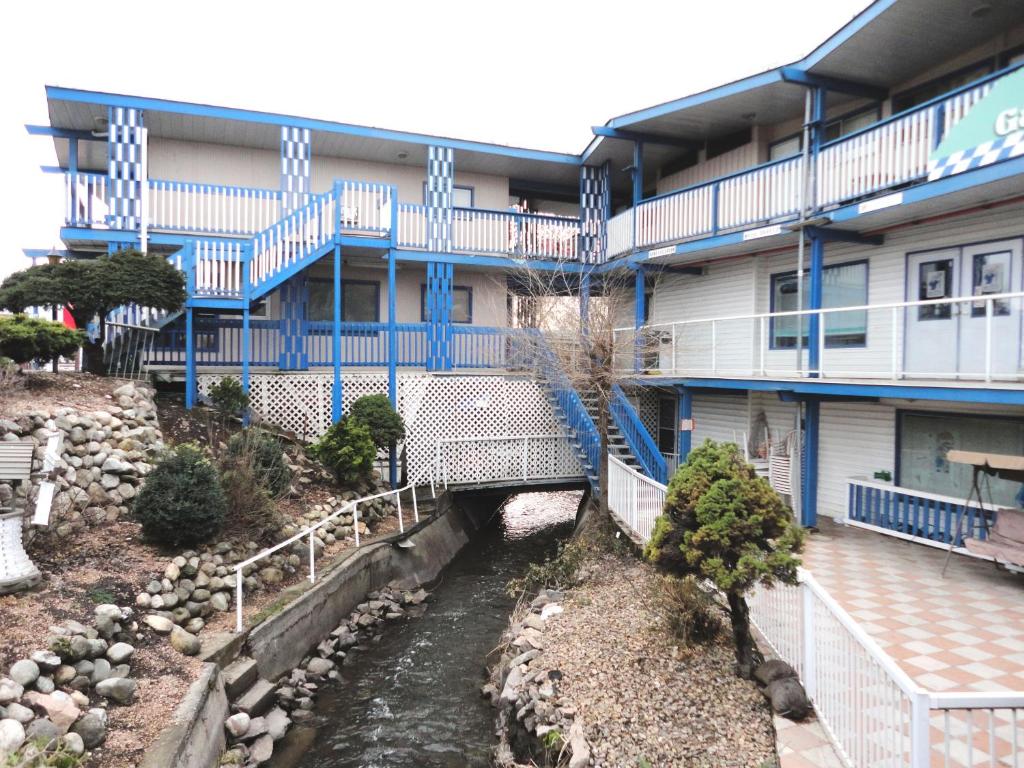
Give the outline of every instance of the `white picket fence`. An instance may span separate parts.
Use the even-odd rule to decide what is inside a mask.
[[[821,722],[842,761],[854,768],[930,768],[937,765],[952,768],[1024,768],[1024,692],[932,692],[917,684],[810,574],[801,568],[798,585],[759,589],[748,598],[752,619],[775,653],[796,668]],[[610,456],[609,461],[609,504],[616,517],[646,542],[664,505],[666,488]]]

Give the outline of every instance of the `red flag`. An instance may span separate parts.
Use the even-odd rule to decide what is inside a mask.
[[[73,317],[70,311],[67,306],[63,306],[63,314],[62,321],[65,326],[71,329],[75,329],[77,327]]]

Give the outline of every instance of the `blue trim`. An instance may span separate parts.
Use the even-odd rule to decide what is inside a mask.
[[[605,126],[612,128],[623,128],[633,124],[669,114],[684,109],[760,88],[771,84],[784,82],[779,69],[773,69],[708,90],[610,119]]]
[[[677,137],[611,128],[606,126],[593,126],[591,130],[595,137],[625,140],[637,143],[649,143],[682,148],[690,150],[697,149],[699,145],[692,141],[681,139]]]
[[[480,267],[491,267],[522,270],[527,268],[544,271],[556,271],[570,273],[581,273],[590,268],[575,261],[571,262],[537,259],[521,259],[492,256],[473,256],[440,252],[400,249],[397,254],[398,261],[419,262],[425,263],[442,261],[453,264]]]
[[[241,346],[242,366],[241,382],[243,390],[247,395],[250,391],[251,332],[251,304],[249,300],[250,286],[250,270],[252,258],[252,248],[251,244],[242,252],[242,288],[243,292],[242,313],[242,342]],[[245,415],[245,419],[249,420],[248,410]]]
[[[813,74],[794,66],[784,66],[780,71],[784,81],[802,85],[825,89],[834,92],[844,93],[869,99],[879,101],[885,100],[888,96],[888,89],[842,78]]]
[[[823,280],[824,242],[821,238],[811,235],[811,255],[809,276],[808,309],[813,310],[821,309],[822,303]],[[809,369],[813,372],[817,372],[821,363],[819,352],[820,333],[822,324],[820,315],[809,315],[808,322],[808,359]],[[798,333],[802,334],[802,320],[798,324]],[[865,347],[866,345],[866,326],[865,328]],[[825,341],[827,343],[827,335]]]
[[[25,127],[28,134],[36,136],[46,136],[55,138],[83,140],[105,143],[108,141],[108,137],[98,137],[94,136],[88,131],[57,128],[42,125],[26,124]]]
[[[802,485],[801,494],[801,524],[805,527],[812,527],[816,525],[817,515],[818,465],[820,413],[820,401],[815,398],[808,398],[804,403],[803,458],[803,470],[801,474]]]
[[[741,390],[775,392],[791,392],[804,395],[834,396],[853,398],[878,398],[981,403],[1004,405],[1024,405],[1024,390],[996,389],[990,385],[986,387],[961,387],[910,385],[835,383],[813,380],[717,379],[658,377],[644,377],[627,382],[636,385],[689,387],[713,390]]]
[[[692,419],[693,412],[692,408],[693,402],[693,393],[691,389],[687,387],[680,387],[679,392],[678,417],[680,422],[684,419]],[[689,454],[692,449],[692,430],[679,430],[678,448],[679,462],[681,464],[687,460]],[[679,426],[677,423],[676,427],[678,430]]]
[[[428,146],[432,145],[513,158],[576,166],[581,162],[577,155],[513,147],[399,131],[251,110],[144,97],[50,86],[46,86],[47,99],[112,106],[271,125],[303,128],[330,133]]]

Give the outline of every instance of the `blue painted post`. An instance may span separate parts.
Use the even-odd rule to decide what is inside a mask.
[[[635,250],[637,240],[637,207],[643,198],[643,142],[639,141],[634,141],[632,180],[632,245]]]
[[[388,387],[389,397],[393,408],[398,409],[398,393],[397,370],[398,355],[397,332],[397,297],[396,274],[398,203],[397,187],[392,187],[390,192],[391,198],[391,216],[390,245],[388,256]],[[398,481],[397,452],[396,446],[391,446],[389,453],[389,481],[393,487],[397,487]]]
[[[808,398],[804,403],[804,429],[803,442],[804,462],[803,471],[801,475],[802,482],[801,503],[801,524],[805,527],[815,527],[817,517],[818,459],[820,412],[820,401],[815,398]]]
[[[305,348],[305,310],[307,295],[307,286],[304,274],[297,274],[281,286],[282,311],[281,330],[284,348],[279,361],[279,367],[284,370],[305,370],[308,366],[308,355]]]
[[[251,331],[250,327],[251,315],[251,304],[250,300],[251,290],[249,277],[250,273],[252,252],[250,243],[243,252],[242,273],[242,292],[243,296],[242,317],[242,336],[241,345],[242,371],[241,382],[243,390],[248,395],[250,390]],[[249,414],[248,409],[244,415],[245,423],[248,424]]]
[[[681,387],[679,392],[678,403],[678,409],[680,422],[690,419],[692,427],[692,390],[686,387]],[[680,429],[678,435],[678,447],[679,463],[681,464],[685,462],[692,448],[692,429]]]
[[[637,266],[635,273],[635,327],[638,331],[645,325],[646,306],[645,273],[642,266]],[[642,368],[642,346],[639,332],[634,336],[634,368],[636,372],[640,372]]]
[[[194,241],[188,240],[184,247],[183,265],[186,277],[186,374],[185,389],[185,405],[187,409],[191,409],[195,406],[196,394],[196,355],[194,335],[194,313],[191,303],[195,293],[195,254]]]
[[[588,322],[589,306],[591,286],[591,275],[589,270],[583,273],[580,283],[580,293],[579,297],[580,305],[580,314],[581,332],[586,334],[588,327]]]
[[[335,244],[333,258],[333,304],[332,327],[332,352],[333,374],[332,399],[332,422],[338,422],[342,416],[341,341],[341,333],[342,309],[341,305],[342,283],[342,258],[340,245]]]
[[[809,276],[808,309],[815,310],[822,308],[824,240],[819,236],[812,233],[811,238],[811,255]],[[825,324],[821,315],[817,314],[811,314],[808,320],[808,356],[810,373],[810,377],[818,377],[820,373],[821,359],[821,334],[825,333]]]
[[[716,183],[712,185],[711,218],[711,224],[712,226],[711,233],[715,237],[719,231],[719,210],[720,184]]]
[[[76,180],[78,172],[78,139],[72,137],[69,141],[68,167],[70,182],[70,209],[68,212],[69,221],[68,222],[71,226],[75,226],[79,225],[78,209],[77,202],[77,184]],[[90,222],[83,222],[88,226]]]

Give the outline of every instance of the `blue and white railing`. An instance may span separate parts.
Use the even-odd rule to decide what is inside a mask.
[[[625,439],[630,450],[647,475],[659,483],[666,483],[668,479],[668,472],[665,460],[650,434],[640,420],[636,411],[629,402],[620,386],[615,383],[612,388],[612,396],[609,404],[611,418]]]
[[[757,224],[766,224],[795,218],[799,212],[801,192],[805,177],[815,182],[807,185],[807,209],[820,210],[927,179],[930,153],[952,127],[999,81],[1024,66],[1019,64],[990,75],[835,140],[822,144],[816,158],[810,154],[807,167],[801,156],[785,158],[652,197],[609,219],[607,229],[607,259],[628,253]]]
[[[578,218],[519,212],[469,208],[455,208],[453,212],[452,231],[452,250],[457,253],[502,254],[516,257],[561,260],[574,260],[578,258],[580,233],[580,222]]]
[[[147,222],[149,231],[187,232],[220,235],[250,236],[269,227],[281,217],[281,194],[279,190],[150,179],[147,205]]]
[[[985,540],[989,528],[994,522],[998,509],[990,507],[984,510],[976,503],[966,504],[964,499],[899,487],[868,479],[858,477],[848,479],[848,501],[845,522],[855,527],[861,527],[939,547],[948,548],[950,544],[965,553],[964,538],[969,536]],[[957,532],[961,514],[964,518]]]
[[[108,176],[104,174],[82,172],[72,173],[68,172],[65,176],[65,225],[71,227],[94,228],[107,228],[109,224]]]

